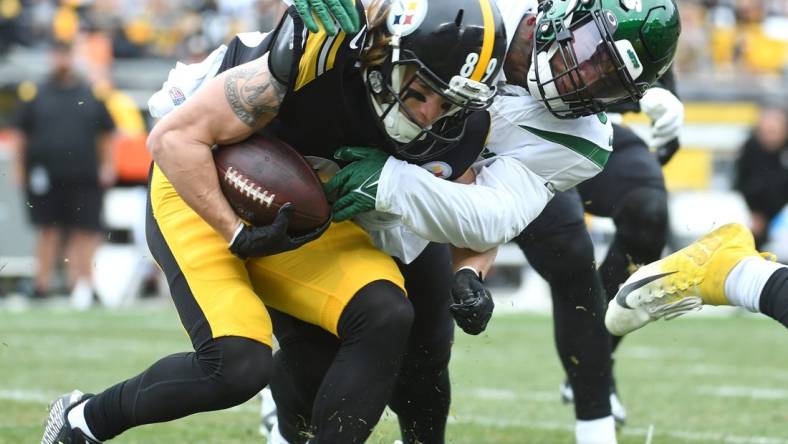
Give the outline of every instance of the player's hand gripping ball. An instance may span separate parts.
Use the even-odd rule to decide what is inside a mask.
[[[309,163],[291,147],[274,137],[255,135],[247,140],[215,149],[213,154],[222,191],[233,209],[248,225],[239,228],[231,243],[231,251],[242,258],[264,256],[294,249],[318,237],[330,224],[330,208],[319,180]]]

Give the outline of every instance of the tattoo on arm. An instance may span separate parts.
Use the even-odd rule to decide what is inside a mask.
[[[286,87],[275,79],[268,69],[266,56],[248,65],[243,65],[228,71],[224,82],[225,96],[233,111],[240,120],[252,128],[256,127],[259,120],[264,114],[276,113],[286,92]]]

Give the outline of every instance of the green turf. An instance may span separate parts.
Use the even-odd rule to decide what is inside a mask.
[[[751,316],[735,318],[692,318],[654,325],[630,336],[619,353],[617,366],[619,387],[629,411],[630,421],[619,436],[620,443],[644,443],[649,426],[653,426],[652,443],[731,443],[788,444],[788,337],[784,328],[771,321]],[[141,370],[158,357],[173,352],[189,350],[190,344],[171,308],[116,312],[96,311],[81,314],[41,309],[17,313],[0,311],[0,443],[38,443],[49,397],[74,388],[95,392]],[[449,443],[573,443],[573,416],[570,408],[559,403],[557,389],[562,377],[553,346],[550,318],[536,315],[509,315],[496,318],[487,334],[472,338],[458,332],[452,365],[454,393],[448,436]],[[201,414],[168,424],[148,426],[127,432],[113,443],[263,443],[257,432],[259,404],[252,401],[229,411]],[[397,436],[395,421],[387,414],[369,442],[391,444]]]

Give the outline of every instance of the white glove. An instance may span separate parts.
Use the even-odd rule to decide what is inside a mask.
[[[653,87],[647,90],[639,102],[641,109],[652,121],[652,134],[651,147],[660,147],[678,136],[684,121],[684,106],[674,94],[663,88]]]

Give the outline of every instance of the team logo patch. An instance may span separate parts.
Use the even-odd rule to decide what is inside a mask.
[[[447,178],[451,177],[453,170],[451,166],[448,163],[440,161],[432,161],[421,166],[435,176],[439,178],[447,179]]]
[[[185,95],[181,89],[177,87],[172,87],[169,91],[169,95],[174,105],[178,106],[184,103],[186,99]]]
[[[387,24],[389,31],[393,34],[399,33],[400,35],[405,36],[415,31],[425,19],[428,9],[428,0],[395,0],[388,15]]]

